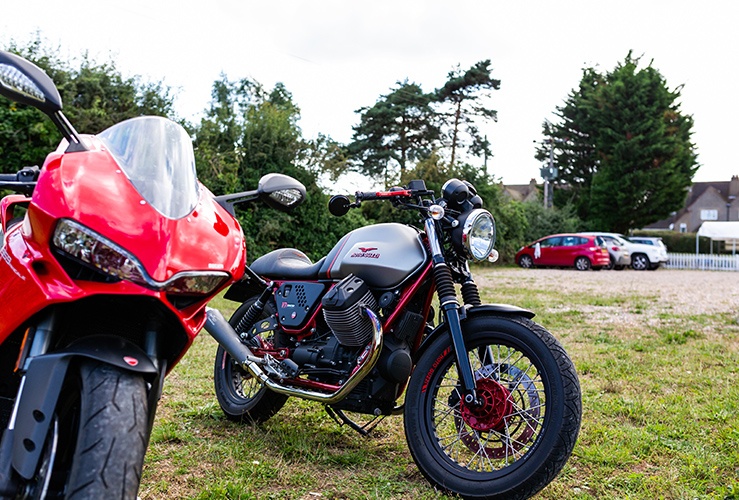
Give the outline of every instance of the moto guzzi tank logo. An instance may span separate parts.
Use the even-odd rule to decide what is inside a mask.
[[[380,253],[375,251],[379,249],[375,247],[359,247],[359,252],[355,252],[350,255],[351,258],[371,258],[376,259],[380,258]]]

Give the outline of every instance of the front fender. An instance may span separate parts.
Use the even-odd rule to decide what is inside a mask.
[[[22,478],[31,479],[35,473],[53,415],[71,360],[76,357],[88,358],[149,376],[153,381],[159,372],[151,359],[136,345],[119,337],[103,336],[92,336],[79,340],[63,350],[31,358],[20,389],[15,411],[7,432],[13,432],[12,461],[13,467]]]
[[[516,306],[505,304],[483,304],[478,306],[471,306],[467,305],[460,309],[461,326],[464,332],[465,320],[470,317],[485,315],[509,317],[523,317],[529,319],[533,318],[536,314],[531,311]],[[446,323],[441,323],[426,337],[417,351],[414,357],[416,361],[421,357],[428,346],[441,335],[448,334],[448,329]]]

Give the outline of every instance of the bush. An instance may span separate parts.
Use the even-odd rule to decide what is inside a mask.
[[[696,233],[682,233],[668,230],[660,231],[649,231],[639,230],[632,233],[634,236],[657,237],[661,237],[669,252],[678,253],[696,253]],[[717,241],[713,243],[713,252],[711,252],[711,240],[706,237],[699,237],[699,253],[709,254],[710,253],[732,253],[732,248],[727,246],[722,242]]]

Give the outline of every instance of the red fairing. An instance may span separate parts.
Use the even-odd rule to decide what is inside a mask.
[[[124,280],[114,283],[73,280],[64,272],[50,248],[56,226],[60,219],[69,218],[99,233],[135,256],[154,280],[162,282],[181,272],[224,271],[231,276],[220,288],[243,276],[245,261],[245,246],[242,231],[237,221],[213,200],[211,193],[200,185],[198,203],[189,215],[180,219],[167,218],[146,202],[100,142],[94,138],[88,138],[89,152],[53,153],[47,157],[24,222],[9,229],[0,257],[6,262],[0,262],[0,296],[4,297],[6,309],[15,313],[0,315],[0,343],[27,319],[49,305],[77,300],[94,295],[145,295],[159,298],[180,320],[191,342],[204,323],[204,305],[218,290],[189,307],[177,309],[165,298],[165,294]]]
[[[33,196],[33,205],[55,219],[70,218],[105,236],[135,255],[155,280],[164,281],[179,272],[191,270],[222,270],[234,275],[242,273],[244,246],[242,232],[238,222],[213,200],[208,190],[201,186],[199,204],[187,217],[175,220],[165,217],[144,200],[107,151],[101,148],[99,141],[91,141],[97,149],[82,153],[68,153],[57,159],[50,157],[46,164],[46,175],[42,175]],[[46,243],[50,240],[54,227],[34,227],[34,240]]]

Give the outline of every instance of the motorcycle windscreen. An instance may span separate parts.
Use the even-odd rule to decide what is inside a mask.
[[[147,116],[130,119],[115,125],[96,135],[106,146],[122,170],[140,194],[149,204],[166,217],[173,219],[179,219],[189,215],[198,203],[198,187],[192,141],[182,126],[164,117]]]

